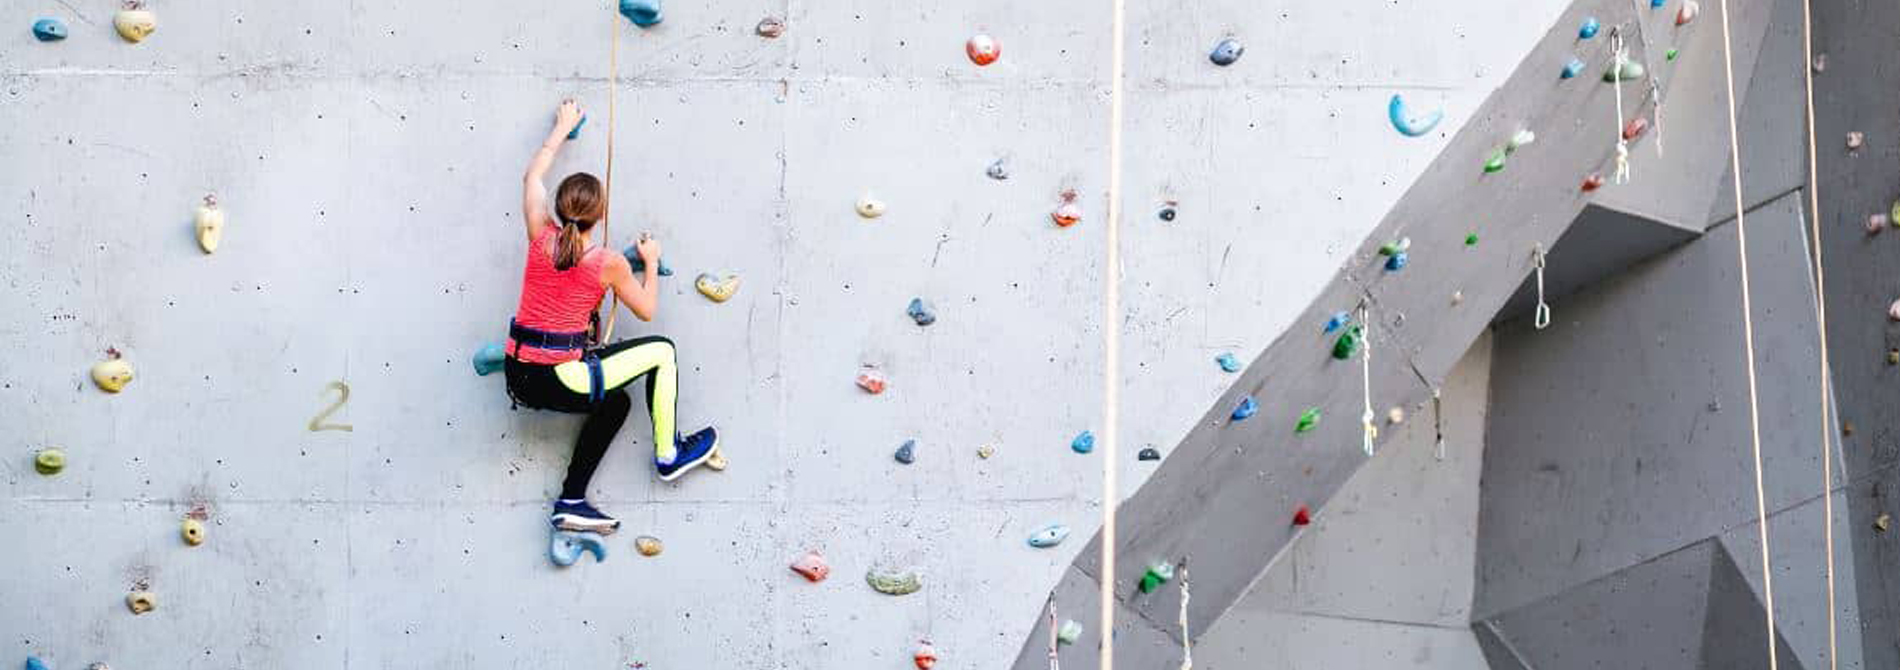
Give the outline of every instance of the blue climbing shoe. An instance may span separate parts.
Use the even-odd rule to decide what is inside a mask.
[[[676,438],[676,453],[671,463],[664,462],[656,457],[655,462],[656,469],[662,481],[673,481],[688,471],[710,460],[716,452],[717,444],[717,434],[714,428],[707,427],[686,437]]]
[[[567,503],[556,500],[550,522],[556,529],[580,532],[592,532],[604,535],[612,533],[619,528],[620,522],[599,511],[584,500],[576,503]]]

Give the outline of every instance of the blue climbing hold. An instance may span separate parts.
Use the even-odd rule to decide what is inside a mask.
[[[918,326],[929,326],[935,322],[936,316],[933,309],[920,298],[914,298],[907,306],[907,313]]]
[[[1027,542],[1030,546],[1036,548],[1046,548],[1058,545],[1070,535],[1070,530],[1067,526],[1060,524],[1050,524],[1032,533]]]
[[[1580,39],[1590,39],[1596,36],[1600,30],[1600,22],[1594,17],[1588,17],[1580,26],[1578,34]],[[623,8],[625,5],[625,0],[623,0]]]
[[[1076,436],[1072,441],[1071,446],[1072,450],[1079,454],[1086,454],[1092,452],[1095,445],[1095,438],[1090,431],[1085,430]]]
[[[1221,39],[1209,54],[1210,61],[1216,65],[1225,67],[1234,63],[1243,55],[1245,47],[1242,43],[1232,37]]]
[[[1323,333],[1332,333],[1350,323],[1352,318],[1350,312],[1344,311],[1334,313],[1324,326]]]
[[[1241,368],[1241,362],[1230,352],[1224,352],[1216,357],[1215,360],[1220,368],[1225,372],[1231,373],[1238,372]]]
[[[1390,122],[1397,131],[1408,137],[1417,137],[1428,133],[1443,120],[1443,110],[1436,110],[1424,116],[1413,116],[1408,110],[1400,94],[1393,94],[1389,101],[1388,112]]]
[[[1583,71],[1586,66],[1582,60],[1573,56],[1566,64],[1561,74],[1561,78],[1568,79],[1579,76]]]
[[[1668,0],[1651,0],[1651,8],[1660,8],[1665,6]]]
[[[629,264],[632,272],[642,274],[645,270],[645,260],[637,253],[637,244],[627,246],[622,252]],[[673,271],[662,256],[657,272],[658,276],[669,277],[674,275]]]
[[[653,26],[661,22],[662,18],[660,0],[620,0],[619,5],[620,13],[638,26],[644,28]]]
[[[38,20],[33,24],[32,31],[36,39],[43,42],[59,41],[65,39],[68,35],[67,28],[63,22],[52,18],[43,18]]]
[[[1402,269],[1408,264],[1408,253],[1404,251],[1398,251],[1388,257],[1384,266],[1387,271],[1397,271]]]
[[[895,460],[906,465],[914,463],[915,459],[914,449],[916,444],[916,440],[912,439],[905,441],[896,451],[894,455]]]
[[[484,376],[502,370],[504,366],[505,356],[505,347],[499,343],[490,343],[485,345],[472,356],[472,364],[477,375]]]
[[[1231,419],[1236,422],[1246,420],[1258,412],[1258,404],[1252,396],[1245,396],[1231,414]]]
[[[605,560],[607,551],[606,541],[600,534],[592,532],[578,532],[557,530],[553,531],[549,552],[551,560],[558,566],[565,567],[573,565],[584,552],[593,554],[597,563]]]
[[[49,666],[42,660],[35,656],[29,656],[25,663],[25,670],[49,670]]]
[[[566,139],[571,141],[578,139],[581,130],[584,126],[587,120],[587,116],[583,115],[572,130],[567,134]]]

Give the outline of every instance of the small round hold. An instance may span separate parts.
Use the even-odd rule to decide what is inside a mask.
[[[619,0],[619,12],[637,26],[643,28],[648,28],[661,22],[663,17],[660,0]]]
[[[1411,243],[1410,237],[1404,237],[1382,244],[1378,251],[1380,255],[1390,257],[1408,251]]]
[[[36,39],[42,42],[48,42],[64,40],[68,35],[67,27],[62,21],[52,18],[43,18],[36,21],[32,26],[32,31]]]
[[[912,318],[915,324],[921,327],[931,326],[936,320],[936,315],[931,305],[920,298],[914,298],[908,305],[906,311],[907,315]]]
[[[970,37],[966,44],[966,52],[970,60],[978,66],[987,66],[997,61],[1000,57],[1000,43],[992,37],[986,34],[978,34]]]
[[[202,522],[195,518],[186,517],[182,522],[180,530],[182,539],[190,546],[199,546],[206,540],[206,530]]]
[[[1167,203],[1157,213],[1158,219],[1164,222],[1173,222],[1177,216],[1177,211],[1174,203]]]
[[[1161,455],[1159,451],[1152,447],[1146,447],[1139,451],[1137,457],[1138,461],[1157,461],[1161,460]]]
[[[1229,37],[1221,40],[1214,46],[1209,55],[1210,61],[1215,65],[1225,67],[1234,63],[1244,54],[1245,46],[1235,38]]]
[[[927,641],[922,641],[913,655],[913,659],[915,666],[921,670],[932,670],[938,661],[937,653],[932,645]]]
[[[1881,232],[1891,224],[1891,219],[1888,213],[1876,213],[1868,216],[1865,226],[1866,232],[1870,235],[1875,235]]]
[[[1696,19],[1699,14],[1699,3],[1695,0],[1686,0],[1678,12],[1675,19],[1675,25],[1680,26],[1686,25]]]
[[[1079,454],[1087,454],[1092,452],[1095,446],[1095,438],[1091,431],[1085,430],[1080,433],[1072,440],[1071,445],[1072,451]]]
[[[1626,141],[1633,141],[1641,137],[1646,131],[1649,126],[1649,121],[1643,117],[1634,117],[1627,122],[1622,132],[1622,138]]]
[[[156,29],[156,18],[154,13],[143,8],[143,3],[135,0],[129,0],[122,9],[114,15],[114,29],[126,42],[139,43],[149,37]]]
[[[986,175],[991,179],[1000,181],[1008,179],[1010,174],[1008,170],[1007,162],[1005,158],[998,158],[989,165],[986,169]]]
[[[978,447],[977,452],[976,452],[980,459],[986,460],[992,458],[996,452],[996,448],[992,445],[985,444]]]
[[[886,204],[867,193],[861,197],[855,204],[855,210],[862,217],[868,219],[874,219],[882,216],[887,210]]]
[[[1604,185],[1605,181],[1603,177],[1599,174],[1591,174],[1584,179],[1581,185],[1582,192],[1592,192],[1597,190]]]
[[[635,538],[634,541],[636,552],[645,557],[652,557],[660,555],[663,551],[663,545],[661,541],[655,537],[642,535]]]
[[[1073,645],[1078,641],[1084,632],[1084,628],[1082,624],[1072,619],[1066,620],[1058,627],[1056,634],[1058,643],[1066,645]]]
[[[1055,210],[1051,213],[1051,217],[1055,224],[1061,227],[1069,227],[1079,222],[1082,218],[1083,214],[1077,199],[1077,193],[1072,190],[1066,190],[1061,195],[1062,201]]]
[[[1389,409],[1386,416],[1387,423],[1390,425],[1397,425],[1403,423],[1405,419],[1405,412],[1403,408],[1398,406],[1394,406]]]
[[[1584,70],[1587,64],[1579,58],[1572,57],[1566,64],[1560,74],[1560,78],[1565,79],[1570,79],[1579,76]]]
[[[907,465],[915,463],[915,451],[916,439],[907,440],[894,452],[894,459],[898,462]]]
[[[35,454],[35,469],[40,474],[49,476],[59,474],[64,468],[66,464],[66,458],[62,450],[55,448],[45,448]]]
[[[148,591],[136,591],[129,594],[126,598],[127,607],[136,615],[140,615],[155,610],[157,603],[156,595]]]
[[[1243,367],[1238,358],[1232,352],[1223,352],[1216,357],[1215,361],[1220,369],[1224,372],[1231,373],[1237,372]]]
[[[1243,421],[1255,415],[1259,409],[1257,401],[1250,395],[1242,398],[1230,415],[1230,420],[1234,422]]]
[[[1594,17],[1588,17],[1581,24],[1578,31],[1578,35],[1580,39],[1589,39],[1593,38],[1600,32],[1601,26],[1600,21]]]
[[[779,37],[783,34],[786,28],[786,24],[782,19],[771,16],[767,16],[760,21],[755,28],[755,31],[759,36],[770,39]]]
[[[91,371],[91,376],[97,386],[108,393],[119,393],[135,377],[130,364],[122,359],[116,350],[108,350],[109,358],[94,365]]]
[[[1857,131],[1852,131],[1846,134],[1846,148],[1851,151],[1858,150],[1864,145],[1865,136],[1863,132]]]

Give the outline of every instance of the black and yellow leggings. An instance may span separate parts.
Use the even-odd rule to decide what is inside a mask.
[[[509,393],[520,404],[539,409],[587,414],[563,485],[562,498],[584,498],[588,482],[631,409],[631,399],[624,387],[645,375],[647,402],[652,424],[656,458],[668,463],[676,456],[675,426],[678,380],[676,353],[673,343],[663,336],[648,336],[615,343],[592,351],[600,362],[604,394],[597,403],[592,399],[590,374],[586,364],[579,360],[550,365],[521,362],[511,356],[506,359],[505,369]]]

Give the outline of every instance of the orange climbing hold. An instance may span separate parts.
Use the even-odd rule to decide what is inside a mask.
[[[873,395],[880,394],[884,391],[887,385],[887,379],[883,373],[875,368],[868,366],[862,369],[856,380],[856,384],[865,391]]]
[[[1634,141],[1643,135],[1646,131],[1649,125],[1648,119],[1641,117],[1636,117],[1629,120],[1622,132],[1622,138],[1627,141]]]
[[[809,551],[790,565],[790,569],[813,583],[824,581],[829,576],[829,567],[822,555],[815,551]]]
[[[1077,194],[1073,189],[1063,191],[1060,197],[1062,201],[1052,213],[1052,219],[1059,227],[1069,227],[1079,222],[1082,218],[1082,211],[1080,206],[1077,202]]]

